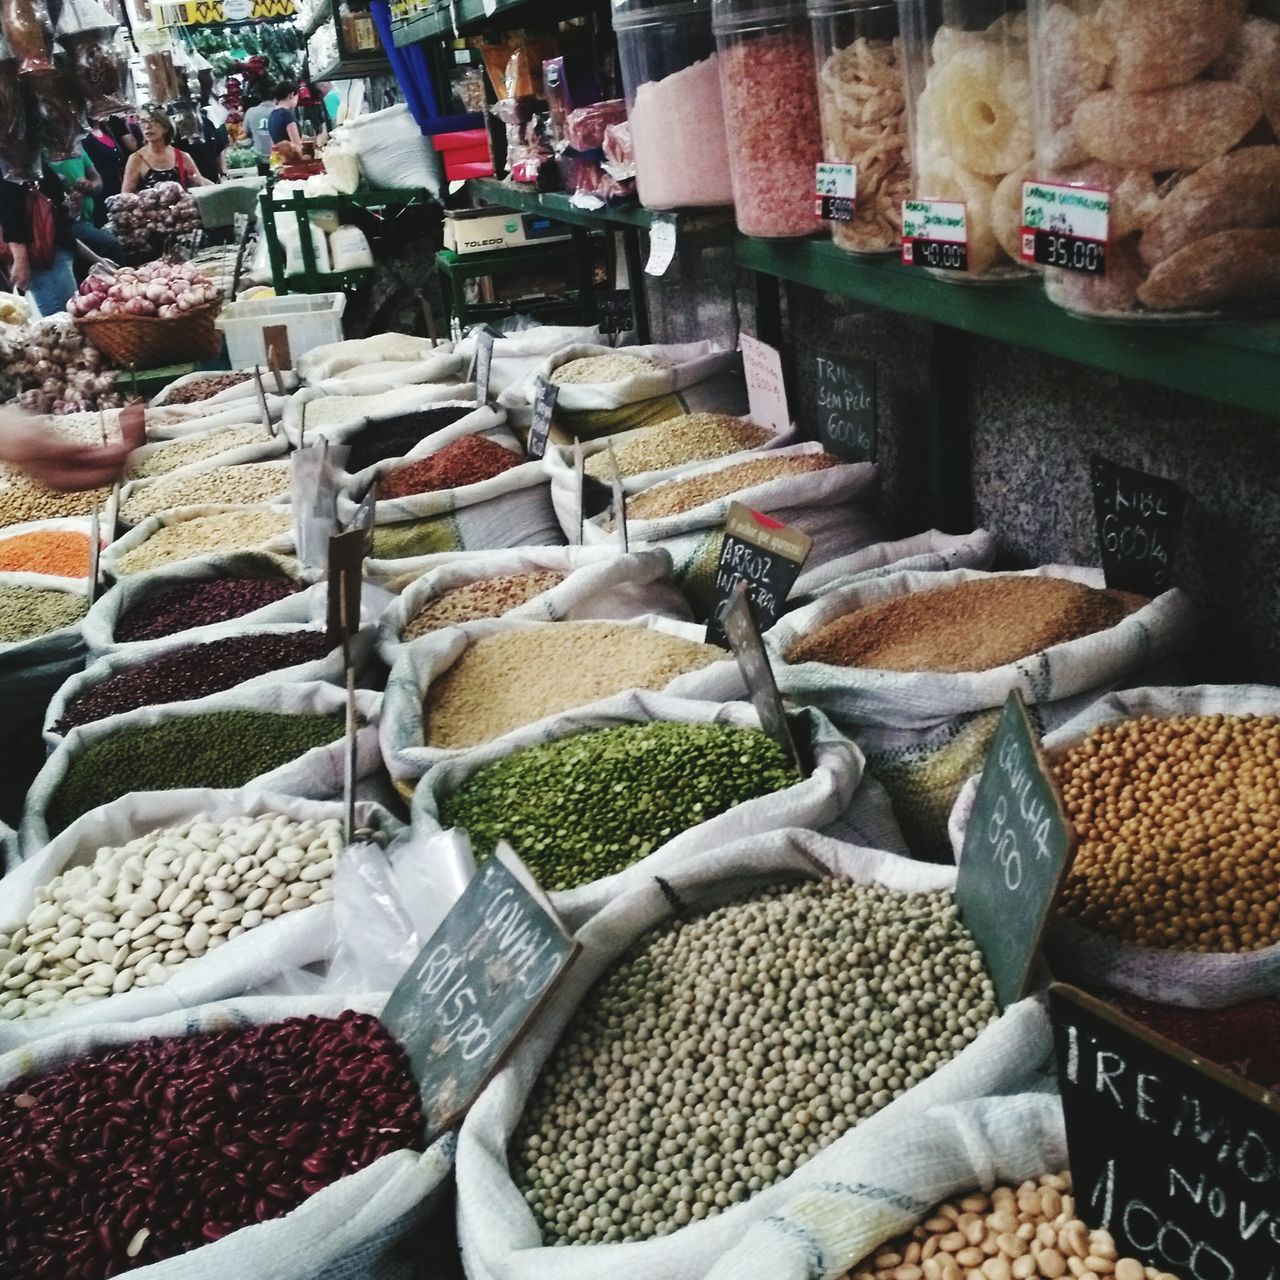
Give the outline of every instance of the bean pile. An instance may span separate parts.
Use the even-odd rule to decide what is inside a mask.
[[[1204,952],[1248,952],[1280,942],[1280,866],[1275,857],[1280,796],[1280,720],[1271,715],[1142,717],[1097,728],[1055,765],[1067,812],[1077,831],[1078,845],[1059,909],[1096,932],[1144,946]]]
[[[410,639],[463,622],[500,616],[526,603],[563,582],[566,575],[556,571],[540,570],[516,574],[502,575],[484,579],[445,591],[427,602],[410,620],[404,629],[404,639]]]
[[[649,722],[587,732],[516,752],[478,770],[440,803],[442,825],[466,828],[478,857],[488,856],[502,839],[508,841],[546,889],[564,890],[622,870],[683,831],[748,800],[792,786],[798,780],[783,749],[759,730],[722,725]]]
[[[116,560],[114,572],[119,577],[175,563],[209,553],[254,549],[289,536],[292,530],[292,517],[289,512],[262,508],[245,508],[238,510],[213,513],[179,521],[158,528],[151,536]]]
[[[473,411],[473,407],[452,405],[426,409],[396,418],[377,421],[362,429],[351,438],[346,466],[349,472],[358,472],[378,462],[402,456],[428,436],[452,424]]]
[[[772,438],[773,433],[767,429],[731,416],[712,413],[692,413],[669,419],[621,442],[615,443],[614,449],[620,476],[626,477],[700,461],[708,461],[741,451],[759,447]],[[611,474],[608,450],[603,450],[586,459],[584,466],[586,474],[606,480]]]
[[[63,829],[82,814],[131,792],[191,788],[236,788],[342,736],[346,725],[342,715],[293,714],[235,710],[176,716],[154,725],[134,727],[107,734],[76,753],[48,807],[47,824],[53,834]]]
[[[146,706],[191,700],[231,688],[259,676],[323,658],[330,648],[324,631],[305,631],[284,634],[268,632],[250,633],[216,640],[150,659],[109,676],[69,702],[55,729],[63,735],[73,727]]]
[[[1121,1257],[1113,1237],[1105,1229],[1091,1230],[1077,1216],[1069,1171],[1026,1181],[1017,1187],[997,1186],[989,1195],[976,1190],[965,1197],[939,1204],[928,1218],[907,1233],[881,1246],[873,1255],[847,1274],[844,1280],[996,1280],[1055,1280],[1063,1276],[1112,1280],[1179,1280],[1131,1258]]]
[[[90,558],[90,542],[87,534],[73,530],[43,530],[17,535],[0,541],[0,572],[28,572],[65,577],[86,578],[88,573]]]
[[[424,707],[424,737],[429,746],[444,748],[468,747],[490,741],[520,726],[631,689],[661,690],[677,677],[725,658],[724,650],[654,630],[605,622],[536,624],[475,639],[448,670],[431,683]]]
[[[186,382],[181,386],[171,388],[164,398],[166,404],[187,404],[200,402],[208,399],[224,390],[244,384],[248,380],[243,372],[230,373],[213,374]]]
[[[13,643],[35,638],[70,625],[79,620],[87,612],[87,600],[83,594],[18,586],[0,586],[0,643]]]
[[[374,559],[397,559],[457,550],[453,520],[451,514],[374,527],[371,554]]]
[[[306,401],[305,423],[307,431],[314,427],[331,427],[391,417],[396,417],[415,410],[420,387],[392,388],[372,396],[324,396]]]
[[[222,428],[158,445],[153,452],[139,463],[130,465],[129,474],[137,479],[167,474],[178,468],[211,459],[229,451],[262,442],[266,438],[264,428],[256,424]]]
[[[167,981],[179,966],[278,916],[330,899],[334,862],[344,846],[340,820],[298,820],[270,812],[259,817],[236,816],[218,821],[203,813],[178,826],[151,831],[119,847],[99,848],[91,864],[72,866],[39,889],[24,922],[10,936],[0,932],[0,1020],[53,1014],[66,1004],[80,1004]]]
[[[779,457],[767,456],[687,478],[663,482],[628,498],[626,506],[629,519],[650,519],[676,515],[772,480],[814,472],[840,465],[840,459],[825,453]]]
[[[72,492],[64,492],[50,489],[21,473],[0,465],[0,527],[35,521],[88,515],[105,504],[111,491],[105,488]]]
[[[748,1199],[778,1181],[962,1051],[998,1012],[980,952],[961,923],[952,898],[940,893],[903,894],[876,886],[826,880],[772,887],[694,917],[674,920],[641,938],[597,983],[578,1010],[535,1085],[510,1150],[510,1165],[547,1243],[562,1244],[616,1242],[661,1236]]]
[[[835,618],[794,645],[786,655],[788,662],[816,662],[893,671],[967,672],[987,670],[1112,627],[1145,602],[1133,596],[1048,577],[996,576],[894,597]]]
[[[479,435],[468,435],[454,441],[436,453],[390,472],[379,484],[380,497],[393,498],[454,488],[477,483],[494,477],[526,461],[524,455]]]
[[[139,641],[159,638],[189,629],[237,618],[286,598],[300,590],[296,584],[284,577],[230,577],[175,585],[161,588],[131,608],[117,622],[114,635],[117,641]]]
[[[288,500],[291,487],[291,468],[288,462],[275,460],[250,464],[219,466],[194,474],[163,477],[137,482],[120,506],[120,520],[127,524],[137,524],[148,517],[171,509],[202,504],[254,504],[262,502]]]
[[[637,376],[653,373],[663,366],[654,361],[643,357],[621,354],[584,357],[572,359],[559,366],[550,376],[549,381],[557,385],[613,383]]]
[[[190,1251],[251,1224],[282,1217],[321,1189],[395,1151],[420,1149],[424,1118],[404,1051],[374,1017],[346,1011],[334,1019],[309,1017],[244,1029],[140,1040],[84,1057],[46,1075],[19,1080],[0,1096],[0,1203],[5,1210],[6,1247],[0,1261],[0,1280],[58,1276],[71,1280],[98,1280]],[[40,1210],[21,1209],[36,1197]]]

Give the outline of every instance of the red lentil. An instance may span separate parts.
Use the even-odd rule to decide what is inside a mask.
[[[380,484],[378,496],[392,498],[465,486],[489,479],[525,461],[523,455],[480,435],[469,435],[458,439],[436,453],[391,472]]]
[[[83,578],[87,575],[89,564],[89,538],[87,534],[72,530],[45,530],[22,534],[0,541],[0,572],[28,572],[58,576]]]

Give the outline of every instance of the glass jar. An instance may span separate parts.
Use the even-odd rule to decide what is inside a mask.
[[[713,25],[720,57],[720,73],[737,227],[743,234],[764,237],[802,236],[823,229],[815,212],[816,166],[823,157],[813,46],[802,0],[713,0]]]
[[[1022,0],[898,0],[906,62],[913,200],[948,202],[953,220],[955,205],[963,206],[965,261],[962,269],[938,269],[938,278],[954,281],[1002,281],[1032,270],[1021,262],[1022,183],[1033,175],[1033,129],[1026,11]],[[960,238],[940,232],[938,239]],[[954,268],[958,256],[945,259]]]
[[[1031,44],[1038,182],[1064,185],[1109,202],[1105,227],[1065,219],[1071,233],[1091,232],[1094,240],[1059,239],[1062,258],[1078,266],[1099,234],[1106,236],[1102,274],[1046,266],[1046,289],[1052,301],[1075,313],[1094,317],[1163,319],[1275,310],[1280,291],[1280,23],[1262,14],[1275,8],[1261,3],[1204,5],[1093,4],[1085,0],[1030,0]]]
[[[650,209],[727,206],[733,201],[719,72],[719,59],[712,34],[710,0],[680,0],[659,4],[648,0],[615,0],[613,14],[631,134],[639,199]]]
[[[813,34],[825,161],[856,166],[856,192],[852,220],[828,222],[835,244],[853,253],[876,254],[900,251],[903,201],[911,195],[902,48],[896,0],[809,0],[807,9]]]

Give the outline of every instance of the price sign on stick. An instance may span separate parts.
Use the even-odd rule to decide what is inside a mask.
[[[1014,689],[1006,701],[980,781],[966,836],[957,878],[956,900],[962,919],[983,952],[1002,1009],[1026,996],[1052,908],[1074,855],[1075,837],[1019,693]]]
[[[89,562],[86,586],[87,604],[91,609],[95,601],[98,586],[101,545],[101,525],[98,507],[95,506],[91,514],[89,537]]]
[[[506,845],[499,845],[495,855],[482,865],[394,991],[380,1017],[407,1051],[425,1110],[428,1142],[458,1122],[531,1022],[579,949],[529,872]]]
[[[268,365],[272,368],[289,369],[294,368],[287,325],[282,324],[265,326],[262,332]]]
[[[607,446],[610,469],[610,484],[616,532],[618,532],[621,550],[625,553],[629,552],[629,538],[627,524],[626,497],[612,441]]]
[[[1210,1280],[1280,1280],[1280,1106],[1275,1096],[1197,1057],[1073,987],[1055,984],[1049,994],[1077,1217],[1112,1234],[1120,1251],[1161,1272]]]
[[[254,365],[253,377],[260,416],[264,429],[269,437],[275,438],[276,429],[272,419],[266,397],[260,366]]]
[[[527,443],[527,452],[529,457],[536,460],[544,457],[551,428],[559,391],[558,386],[539,375],[537,379],[532,412],[532,418]]]
[[[1172,587],[1171,564],[1179,542],[1186,498],[1184,491],[1172,482],[1118,465],[1095,455],[1090,462],[1097,534],[1106,584],[1110,588],[1154,596]]]
[[[790,421],[781,357],[777,349],[744,332],[740,337],[745,380],[747,385],[750,417],[755,423],[782,431],[789,427]]]
[[[852,462],[875,461],[878,450],[878,428],[876,394],[876,366],[874,361],[853,357],[819,354],[816,358],[816,391],[819,439],[828,452]]]
[[[585,456],[581,440],[575,439],[574,445],[575,461],[575,473],[578,490],[579,509],[577,545],[583,545],[585,521],[609,510],[612,499],[612,487],[585,473]]]
[[[474,379],[476,386],[476,402],[479,407],[487,404],[495,338],[493,331],[486,329],[481,329],[476,336],[475,374]]]
[[[269,370],[273,374],[277,395],[285,395],[285,386],[280,366],[278,349],[274,345],[267,348],[267,358]]]
[[[351,841],[354,830],[354,801],[357,734],[358,726],[355,701],[355,676],[351,643],[353,635],[359,630],[366,533],[361,529],[352,529],[330,537],[328,563],[328,634],[330,646],[341,643],[346,687],[346,711],[344,763],[344,806],[347,843]]]

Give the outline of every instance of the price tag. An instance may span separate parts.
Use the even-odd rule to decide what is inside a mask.
[[[967,215],[964,203],[932,200],[908,200],[903,203],[902,263],[907,266],[921,266],[944,270],[964,271],[968,270],[967,247]]]
[[[1002,1009],[1026,996],[1053,905],[1074,855],[1076,839],[1019,693],[1014,689],[1007,699],[984,767],[967,830],[957,879],[956,900],[962,919],[983,952]]]
[[[1049,992],[1069,1153],[1078,1217],[1113,1234],[1118,1250],[1161,1272],[1210,1280],[1276,1280],[1280,1275],[1280,1216],[1276,1189],[1280,1178],[1280,1107],[1275,1096],[1198,1058],[1072,987],[1055,984]]]
[[[876,366],[874,361],[859,358],[819,354],[816,359],[819,440],[829,452],[850,461],[874,461],[878,451],[878,425],[876,395]]]
[[[532,418],[527,443],[527,454],[534,460],[544,458],[558,396],[558,386],[539,375],[537,379],[532,412]]]
[[[668,269],[675,255],[677,236],[677,228],[674,219],[667,217],[658,217],[650,227],[650,250],[645,269],[646,273],[655,276],[662,276]]]
[[[728,606],[722,613],[723,627],[764,730],[786,750],[801,777],[808,777],[812,771],[812,755],[807,734],[797,733],[784,707],[760,633],[751,609],[745,580],[734,585]]]
[[[723,619],[739,582],[746,583],[750,607],[758,629],[763,633],[776,623],[791,589],[813,545],[812,538],[734,501],[730,506],[713,591],[713,606],[707,634],[708,642],[730,647]]]
[[[780,353],[773,347],[746,333],[741,333],[740,343],[747,386],[750,418],[758,424],[771,426],[777,431],[785,430],[791,425]]]
[[[268,366],[273,376],[277,395],[285,396],[286,390],[281,368],[277,360],[277,352],[275,346],[270,346],[267,351]]]
[[[364,529],[353,529],[330,536],[327,567],[328,585],[327,633],[331,646],[336,645],[359,629],[365,537]]]
[[[535,1017],[580,947],[565,931],[549,901],[508,846],[500,844],[494,856],[481,866],[390,997],[380,1018],[407,1052],[426,1115],[426,1134],[429,1142],[459,1121]]]
[[[276,429],[271,417],[262,380],[260,366],[254,365],[253,378],[261,421],[268,436],[274,438],[276,434]]]
[[[476,401],[478,406],[484,406],[488,401],[488,393],[495,338],[492,332],[481,329],[476,336],[476,347],[474,380],[476,385]]]
[[[293,364],[288,329],[285,324],[264,326],[262,333],[267,363],[270,368],[279,369],[293,369]]]
[[[824,221],[849,222],[853,220],[856,203],[857,179],[857,166],[852,164],[818,163],[816,167],[815,194],[815,214]]]
[[[95,506],[91,514],[89,537],[89,563],[86,584],[87,605],[91,608],[95,602],[99,581],[99,570],[101,547],[101,522],[98,508]]]
[[[1171,566],[1179,542],[1186,497],[1185,492],[1175,483],[1131,469],[1095,456],[1091,459],[1091,474],[1097,535],[1107,587],[1155,597],[1172,585]]]
[[[1111,198],[1109,191],[1076,186],[1028,181],[1023,184],[1021,255],[1023,261],[1091,275],[1105,276],[1106,256]]]

